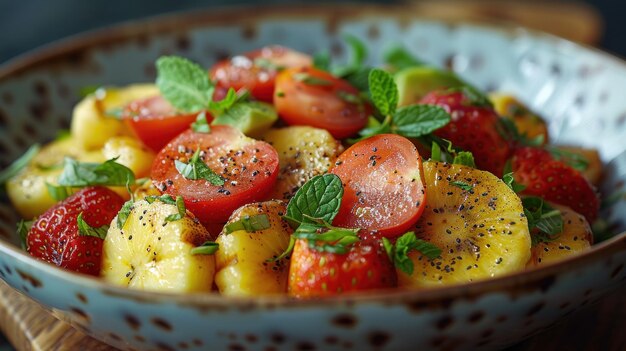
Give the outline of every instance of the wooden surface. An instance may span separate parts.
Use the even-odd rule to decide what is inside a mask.
[[[576,313],[556,326],[540,334],[510,348],[506,351],[535,351],[552,350],[567,351],[571,350],[582,351],[622,351],[626,349],[626,285],[597,304]],[[74,329],[66,323],[58,320],[40,307],[0,281],[0,329],[18,351],[45,351],[64,350],[115,351],[115,349],[93,339]]]

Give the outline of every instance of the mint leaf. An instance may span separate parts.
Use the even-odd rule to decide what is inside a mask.
[[[515,181],[513,174],[513,172],[509,172],[505,174],[504,174],[502,179],[505,184],[514,191],[514,192],[519,193],[525,189],[527,187],[524,185],[520,184]]]
[[[208,108],[213,115],[218,115],[223,113],[234,105],[238,101],[238,97],[237,93],[233,88],[229,88],[226,95],[222,100],[218,101],[213,101],[209,102]]]
[[[117,223],[118,229],[122,230],[133,208],[134,202],[131,200],[127,201],[126,201],[120,210],[117,215]]]
[[[431,243],[417,238],[414,232],[407,232],[397,239],[395,245],[392,245],[390,241],[383,239],[383,245],[395,266],[402,271],[409,275],[412,275],[414,271],[414,263],[408,256],[409,252],[414,250],[419,252],[424,256],[430,260],[437,258],[441,255],[442,250],[435,245]]]
[[[56,201],[60,201],[66,199],[71,194],[71,190],[69,187],[61,186],[57,186],[47,183],[46,182],[46,187],[49,194],[52,199]]]
[[[28,221],[20,220],[17,224],[17,233],[20,240],[20,243],[23,250],[27,250],[27,241],[28,233],[30,230],[35,221]]]
[[[175,159],[175,167],[180,174],[186,179],[191,180],[200,180],[202,179],[208,181],[210,184],[218,186],[224,185],[225,182],[223,178],[210,169],[199,157],[200,149],[198,148],[193,155],[189,162],[185,163]]]
[[[312,178],[303,185],[289,202],[287,207],[286,216],[291,224],[312,223],[308,218],[317,218],[322,219],[328,222],[332,222],[339,210],[343,193],[343,186],[339,177],[333,174],[317,175]]]
[[[371,98],[374,104],[383,116],[394,115],[397,107],[399,95],[398,89],[392,76],[384,70],[374,68],[369,73],[369,77],[368,79]]]
[[[450,122],[451,116],[442,108],[438,106],[428,105],[411,105],[399,109],[393,116],[392,121],[392,132],[410,138],[416,138],[430,133],[446,125]],[[397,94],[395,103],[397,104]]]
[[[421,66],[425,64],[424,62],[414,57],[404,48],[399,46],[395,46],[388,50],[383,54],[383,59],[386,64],[393,66],[394,69],[399,70],[412,67]]]
[[[198,65],[184,58],[175,56],[163,56],[156,61],[157,74],[156,83],[161,93],[174,107],[183,112],[196,112],[207,108],[212,99],[214,88],[209,78],[207,71]]]
[[[190,250],[190,254],[195,255],[211,255],[215,254],[218,250],[219,248],[219,244],[212,241],[207,241],[201,245]]]
[[[58,183],[60,186],[71,187],[83,187],[100,185],[101,186],[123,186],[135,182],[135,177],[133,172],[127,167],[116,162],[118,157],[108,160],[103,163],[84,163],[68,157],[65,157],[63,172],[60,176]]]
[[[270,228],[270,224],[268,216],[265,214],[258,214],[251,216],[247,215],[234,222],[228,223],[224,228],[224,232],[228,234],[240,230],[244,230],[250,233],[263,230]]]
[[[339,254],[346,254],[349,250],[351,245],[359,241],[358,233],[360,229],[356,228],[354,229],[334,227],[322,218],[315,218],[304,215],[309,222],[301,224],[296,230],[292,236],[297,239],[304,239],[308,241],[308,246],[313,249],[320,252],[325,252]]]
[[[6,168],[0,172],[0,184],[4,184],[10,179],[17,175],[22,169],[26,167],[37,154],[41,148],[39,144],[35,144],[30,146],[28,150],[21,156],[10,165]]]
[[[89,236],[96,237],[101,239],[105,239],[110,225],[104,225],[96,228],[92,227],[84,221],[83,216],[82,218],[83,213],[81,211],[77,217],[77,224],[79,232],[79,235],[84,236]]]
[[[539,242],[554,241],[563,231],[563,220],[560,211],[553,208],[542,199],[537,197],[524,197],[522,201],[524,212],[527,218],[529,230],[531,233],[531,238],[533,241],[533,246]],[[538,233],[533,232],[536,228],[540,232]]]
[[[175,202],[178,212],[179,213],[168,215],[165,219],[166,222],[176,221],[181,219],[185,217],[186,213],[186,209],[183,198],[181,196],[177,196]],[[161,197],[160,200],[164,202],[166,202],[162,200],[167,198]],[[171,195],[169,198],[171,199]]]
[[[473,185],[463,181],[449,181],[449,184],[453,186],[455,186],[465,191],[473,192],[474,187]]]
[[[441,147],[436,142],[432,142],[431,149],[431,155],[430,159],[433,161],[438,162],[442,162],[442,156]]]
[[[199,133],[205,133],[205,134],[210,132],[210,125],[207,120],[206,118],[206,114],[203,110],[203,112],[199,113],[196,118],[196,121],[191,124],[191,127],[194,132]]]
[[[556,147],[546,147],[547,151],[549,151],[553,158],[559,161],[563,162],[567,164],[571,167],[579,171],[585,171],[589,166],[589,160],[585,156]]]
[[[357,67],[362,66],[368,54],[367,49],[364,43],[358,38],[351,35],[347,35],[343,37],[350,49],[350,56],[349,66],[353,67]]]
[[[476,166],[473,155],[471,152],[465,151],[460,151],[462,152],[458,152],[454,158],[452,163],[466,166],[474,168],[476,168]]]

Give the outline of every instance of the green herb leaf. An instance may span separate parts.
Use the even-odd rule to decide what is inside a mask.
[[[194,132],[199,133],[205,133],[205,134],[210,132],[210,126],[206,118],[206,113],[203,111],[197,115],[196,121],[191,124],[191,127]]]
[[[411,105],[399,109],[393,116],[391,130],[395,133],[410,138],[416,138],[430,133],[448,124],[451,119],[450,115],[442,108],[438,106],[428,105]]]
[[[309,247],[317,251],[341,254],[347,254],[351,245],[359,241],[358,233],[360,229],[352,229],[335,227],[321,218],[315,218],[304,215],[309,222],[301,224],[296,230],[293,235],[296,239],[307,239]]]
[[[553,158],[560,161],[564,162],[573,168],[579,171],[585,171],[589,166],[589,160],[585,156],[556,147],[546,147],[547,151],[549,151]]]
[[[30,230],[35,221],[28,221],[20,220],[17,224],[17,233],[20,240],[20,243],[23,250],[27,250],[27,241],[28,233]]]
[[[88,85],[80,88],[78,93],[80,98],[86,98],[86,97],[95,93],[100,89],[104,89],[102,86],[98,85]]]
[[[546,203],[543,199],[536,197],[526,197],[522,199],[524,210],[524,212],[527,218],[529,230],[534,244],[538,242],[555,240],[563,231],[563,221],[561,213]],[[535,233],[533,229],[537,229],[540,233]]]
[[[213,115],[219,115],[223,113],[234,105],[239,99],[237,92],[233,88],[229,88],[226,95],[222,100],[218,101],[211,101],[209,104],[209,109]]]
[[[378,121],[375,117],[371,116],[369,117],[367,126],[359,132],[360,137],[353,139],[348,139],[348,144],[354,144],[360,141],[368,138],[375,135],[387,133],[391,133],[391,116],[388,115],[382,123]]]
[[[476,88],[469,85],[464,85],[466,86],[451,88],[447,90],[450,92],[461,92],[469,100],[471,105],[479,107],[493,107],[493,105],[487,96],[482,92]]]
[[[358,105],[362,105],[364,102],[361,96],[350,93],[341,90],[336,93],[338,97],[347,102],[353,104]]]
[[[361,92],[368,94],[369,90],[369,75],[372,69],[373,68],[361,66],[350,70],[349,72],[343,75],[338,76],[349,82],[352,86],[356,88]]]
[[[453,186],[455,186],[465,191],[469,191],[469,192],[473,191],[474,187],[473,185],[463,181],[450,181],[449,184]]]
[[[228,234],[240,230],[244,230],[249,233],[264,230],[270,228],[270,224],[268,216],[265,214],[258,214],[250,216],[247,215],[236,221],[228,224],[224,228],[224,232]]]
[[[289,219],[291,224],[298,223],[312,223],[308,218],[320,218],[328,222],[332,222],[338,212],[343,194],[343,187],[340,178],[333,174],[326,174],[313,177],[300,188],[289,202],[287,208],[286,215]]]
[[[120,210],[117,215],[117,223],[118,229],[122,230],[133,208],[134,202],[131,200],[127,201],[126,201]]]
[[[437,162],[441,162],[442,161],[441,152],[441,147],[436,142],[432,142],[431,147],[431,155],[430,159],[433,161]]]
[[[17,175],[22,169],[26,167],[37,154],[40,149],[40,144],[35,144],[30,146],[28,150],[21,156],[10,165],[6,168],[0,172],[0,184],[4,184],[10,179]]]
[[[388,254],[392,259],[393,264],[407,274],[412,275],[414,271],[414,263],[408,256],[409,252],[413,250],[419,251],[424,256],[430,260],[437,258],[441,255],[442,250],[435,245],[431,243],[417,238],[414,232],[407,232],[397,239],[396,244],[393,245],[388,241],[383,240],[383,245]]]
[[[215,242],[211,241],[207,241],[200,246],[191,249],[190,253],[193,255],[211,255],[215,254],[218,250],[219,248],[219,244]]]
[[[288,246],[284,252],[279,255],[279,256],[267,259],[266,262],[273,262],[278,261],[287,257],[291,254],[295,245],[296,239],[293,235],[292,236],[291,234],[290,239]]]
[[[351,35],[345,35],[344,39],[348,45],[350,50],[350,57],[349,66],[355,67],[362,66],[368,54],[367,49],[363,41],[356,37]]]
[[[397,70],[401,70],[407,68],[419,66],[422,66],[426,63],[414,57],[404,48],[400,46],[396,46],[386,51],[383,55],[383,59],[385,63],[392,66]]]
[[[92,227],[84,221],[82,211],[77,217],[77,224],[79,232],[79,235],[84,236],[89,236],[96,237],[101,239],[105,239],[110,225],[104,225],[96,228]]]
[[[206,109],[212,99],[214,88],[206,71],[198,65],[182,57],[170,56],[163,56],[157,60],[156,64],[157,72],[157,78],[156,83],[162,94],[174,107],[183,112],[196,112]]]
[[[279,65],[266,58],[260,57],[258,57],[254,59],[254,65],[260,68],[268,70],[277,71],[281,71],[285,69],[287,67]]]
[[[178,212],[179,213],[168,215],[165,219],[166,222],[170,222],[179,220],[185,217],[186,213],[186,209],[183,198],[181,196],[177,196],[175,202]]]
[[[506,185],[514,191],[514,192],[519,193],[525,189],[527,187],[524,185],[520,184],[515,181],[513,174],[513,172],[509,172],[505,174],[504,174],[502,179]]]
[[[178,171],[185,179],[194,180],[200,180],[202,179],[208,181],[210,184],[218,186],[224,185],[225,182],[223,178],[210,169],[199,157],[200,149],[198,148],[189,161],[189,163],[185,163],[175,159],[175,166]]]
[[[318,69],[325,71],[329,71],[330,69],[331,60],[330,55],[328,51],[323,51],[325,52],[320,52],[315,54],[313,57],[313,66]]]
[[[471,152],[465,151],[460,151],[456,156],[455,155],[452,163],[454,164],[458,164],[474,168],[476,168],[476,166],[473,155]]]
[[[60,201],[66,199],[71,194],[71,190],[69,187],[52,185],[53,184],[46,183],[46,187],[49,194],[52,199],[56,201]]]
[[[399,94],[398,89],[392,76],[387,72],[383,70],[374,68],[370,71],[368,80],[371,97],[374,104],[381,114],[385,116],[395,114],[398,102]]]
[[[330,81],[322,78],[311,76],[310,74],[306,73],[297,73],[293,75],[294,79],[308,85],[314,85],[327,86],[333,84]]]
[[[128,183],[134,183],[135,177],[132,171],[127,167],[116,162],[117,157],[106,161],[103,163],[84,163],[68,157],[64,158],[64,167],[63,172],[59,178],[59,185],[69,187],[84,187],[97,185],[106,186],[124,186]]]
[[[543,145],[544,141],[544,135],[539,135],[533,139],[529,139],[526,135],[522,135],[517,128],[513,120],[503,117],[498,119],[498,123],[496,125],[496,130],[504,139],[516,141],[522,145],[535,147],[539,147]]]

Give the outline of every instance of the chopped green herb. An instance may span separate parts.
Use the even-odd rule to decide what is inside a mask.
[[[360,229],[352,229],[335,227],[325,220],[321,218],[315,218],[304,215],[309,222],[300,224],[292,236],[297,239],[307,239],[309,247],[317,251],[341,254],[347,254],[351,245],[359,241],[358,233]]]
[[[199,133],[205,133],[205,134],[210,132],[210,126],[206,118],[206,113],[203,111],[197,115],[196,121],[192,123],[191,127],[194,132]]]
[[[199,157],[200,149],[198,148],[193,155],[189,162],[185,163],[175,159],[175,166],[178,171],[185,179],[194,180],[200,180],[202,179],[208,181],[210,184],[218,186],[224,185],[225,182],[223,178],[210,169]]]
[[[67,198],[71,193],[71,188],[64,186],[57,186],[52,184],[46,183],[46,187],[49,194],[52,199],[56,201],[61,201]]]
[[[518,193],[522,191],[526,188],[526,186],[518,183],[515,180],[512,172],[507,172],[509,173],[504,174],[502,179],[506,185],[510,188],[515,192]]]
[[[236,221],[228,224],[224,228],[224,232],[228,234],[240,230],[244,230],[250,233],[263,230],[270,228],[270,224],[268,216],[265,214],[258,214],[250,216],[247,215]]]
[[[17,233],[20,240],[20,243],[23,250],[27,250],[27,239],[28,233],[30,230],[35,221],[28,221],[20,220],[17,224]]]
[[[418,251],[429,260],[435,259],[441,255],[442,250],[435,245],[431,243],[417,238],[414,232],[407,232],[397,239],[395,246],[387,238],[383,238],[383,245],[389,257],[396,267],[407,274],[412,275],[414,271],[414,262],[408,257],[408,253],[413,250]]]
[[[96,228],[92,227],[84,221],[82,211],[77,217],[77,224],[79,232],[79,235],[84,236],[89,236],[96,237],[101,239],[105,239],[110,225],[104,225]]]
[[[32,144],[27,151],[10,165],[6,168],[0,172],[0,184],[4,184],[10,179],[17,175],[22,169],[26,167],[37,154],[40,149],[40,144]]]
[[[455,186],[465,191],[473,191],[474,187],[473,185],[463,181],[450,181],[449,184],[453,186]]]
[[[293,75],[294,79],[308,85],[314,85],[327,86],[332,84],[330,81],[322,78],[311,76],[310,74],[306,73],[297,73]]]
[[[554,159],[564,162],[573,168],[579,171],[585,171],[589,166],[589,160],[585,156],[556,147],[548,147],[547,149],[550,153]]]
[[[181,196],[177,196],[175,202],[178,212],[179,213],[168,215],[165,219],[166,222],[170,222],[179,220],[185,217],[186,213],[186,209],[183,198]],[[163,202],[162,198],[164,197],[160,197]]]
[[[330,69],[331,60],[329,52],[325,51],[324,52],[316,53],[313,57],[313,66],[318,69],[325,71],[329,71]]]
[[[448,92],[461,92],[469,101],[471,105],[479,107],[493,107],[493,105],[487,96],[482,92],[476,88],[470,85],[466,85],[461,87],[456,87],[448,89]]]
[[[385,63],[392,66],[396,70],[401,70],[407,68],[419,66],[422,66],[426,63],[414,57],[404,48],[399,46],[396,46],[385,52],[383,58]]]
[[[126,201],[120,210],[117,215],[117,223],[118,229],[122,230],[133,208],[134,202],[131,200],[127,201]]]
[[[222,114],[226,111],[230,109],[237,102],[245,100],[246,99],[245,95],[243,98],[238,95],[236,91],[231,87],[227,92],[226,96],[222,100],[218,101],[210,101],[208,105],[208,109],[212,114],[216,116]]]
[[[97,185],[106,186],[124,186],[128,183],[134,183],[135,177],[132,171],[127,167],[116,162],[117,157],[106,161],[103,163],[84,163],[68,157],[64,158],[64,167],[63,172],[59,178],[59,185],[69,187],[84,187]]]
[[[531,233],[531,239],[533,240],[533,244],[555,240],[563,232],[563,221],[561,212],[548,205],[543,199],[536,197],[526,197],[522,199],[524,210],[524,212],[527,218],[529,230]],[[540,233],[535,233],[536,228]]]
[[[460,152],[459,152],[455,155],[452,163],[466,166],[474,168],[476,168],[476,166],[473,155],[471,152],[466,151],[462,151]]]
[[[219,244],[212,241],[206,241],[206,242],[202,244],[203,245],[191,249],[190,253],[193,255],[211,255],[215,254],[218,250],[219,248]]]
[[[283,70],[287,67],[279,65],[266,58],[259,57],[254,59],[254,65],[260,68],[268,70],[279,71]]]

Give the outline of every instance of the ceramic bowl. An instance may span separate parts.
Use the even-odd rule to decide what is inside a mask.
[[[328,48],[339,61],[347,56],[341,37],[348,33],[364,39],[370,51],[372,64],[379,60],[382,50],[393,44],[402,44],[426,61],[451,68],[476,85],[488,90],[504,90],[515,94],[550,120],[550,131],[556,141],[598,148],[609,170],[602,189],[607,195],[620,190],[626,178],[626,100],[621,96],[626,86],[626,64],[612,56],[559,39],[522,29],[442,22],[420,18],[408,8],[352,6],[317,7],[268,9],[254,8],[186,14],[124,25],[62,41],[0,67],[0,162],[6,164],[22,153],[32,142],[52,139],[58,129],[66,128],[80,88],[91,85],[115,85],[154,80],[154,59],[163,54],[179,54],[208,66],[223,57],[277,42],[309,53]],[[0,207],[0,276],[13,287],[37,301],[59,317],[100,340],[124,350],[388,350],[501,348],[551,325],[582,306],[592,303],[626,281],[626,234],[622,234],[577,257],[552,266],[477,283],[425,291],[394,291],[303,301],[280,297],[236,300],[212,294],[177,295],[129,290],[108,285],[99,280],[70,273],[31,258],[14,245],[16,216],[8,204]],[[626,207],[622,202],[604,214],[618,230],[623,231]]]

